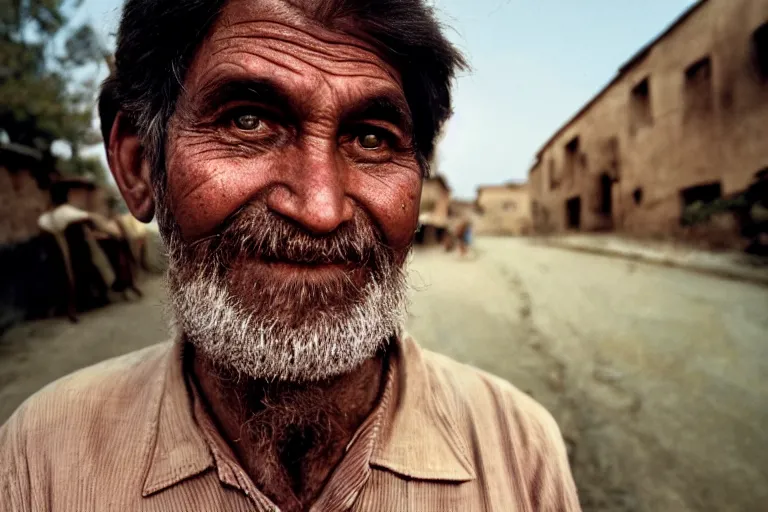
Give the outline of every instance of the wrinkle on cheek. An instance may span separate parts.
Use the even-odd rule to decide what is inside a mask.
[[[389,245],[397,250],[402,250],[411,243],[418,222],[419,204],[421,186],[422,180],[419,172],[409,168],[402,171],[367,173],[355,172],[350,183],[352,189],[356,190],[354,198],[369,214],[383,232]]]
[[[187,136],[185,137],[178,137],[172,146],[173,150],[169,151],[167,164],[168,174],[168,186],[172,193],[172,200],[176,202],[182,200],[201,186],[212,177],[210,173],[203,169],[200,164],[204,162],[216,162],[216,149],[205,136]]]
[[[250,200],[269,184],[280,170],[280,163],[273,158],[234,158],[229,154],[216,158],[209,157],[215,150],[185,152],[180,149],[173,158],[169,158],[168,171],[170,206],[185,239],[191,240],[214,231],[225,219]]]

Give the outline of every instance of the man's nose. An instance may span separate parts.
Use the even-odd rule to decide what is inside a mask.
[[[280,180],[282,186],[275,187],[267,199],[267,206],[275,212],[295,222],[308,231],[315,234],[324,234],[332,232],[345,222],[353,217],[353,207],[351,199],[347,195],[347,176],[342,162],[338,161],[334,151],[329,148],[308,153],[304,158],[297,159],[297,165]]]

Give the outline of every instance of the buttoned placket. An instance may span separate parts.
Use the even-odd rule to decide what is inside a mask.
[[[385,379],[383,391],[374,409],[355,433],[346,448],[344,457],[334,471],[315,502],[310,507],[310,512],[343,512],[351,509],[370,477],[371,470],[369,462],[377,443],[382,423],[386,415],[386,410],[392,399],[393,389],[396,383],[397,364],[395,359],[390,357],[385,367]],[[194,416],[213,457],[219,480],[223,483],[239,490],[254,504],[256,512],[281,512],[278,507],[256,487],[252,480],[237,462],[231,448],[224,442],[203,405],[194,382],[189,382],[192,393]]]

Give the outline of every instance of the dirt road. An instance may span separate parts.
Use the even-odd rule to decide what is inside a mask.
[[[768,289],[665,268],[536,246],[531,241],[510,239],[478,239],[478,258],[466,262],[438,251],[420,251],[412,258],[410,276],[414,288],[409,331],[425,346],[500,375],[540,400],[559,420],[569,447],[585,511],[761,511],[768,502],[768,411]],[[93,362],[150,344],[167,337],[162,312],[163,291],[159,278],[143,283],[148,297],[138,302],[122,303],[85,315],[79,325],[56,319],[24,325],[9,331],[0,342],[0,422],[28,395],[55,378]]]

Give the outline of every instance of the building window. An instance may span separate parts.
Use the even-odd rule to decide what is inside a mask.
[[[601,160],[607,164],[605,171],[610,174],[611,178],[617,181],[620,179],[620,165],[619,144],[618,137],[613,136],[606,139],[604,139],[601,145]]]
[[[752,36],[752,48],[754,61],[757,73],[764,80],[768,80],[768,22],[764,22],[760,27],[756,29]]]
[[[581,198],[578,196],[570,198],[566,202],[566,224],[569,229],[580,229],[581,211]]]
[[[710,57],[707,56],[693,63],[685,70],[684,103],[684,118],[687,120],[695,118],[710,111],[712,106],[712,66]]]
[[[572,176],[575,171],[579,168],[583,168],[583,166],[586,162],[586,157],[582,157],[580,154],[580,140],[578,136],[574,136],[565,146],[565,169],[567,176]]]
[[[420,212],[429,212],[434,211],[437,205],[436,201],[432,199],[423,199],[421,202]]]
[[[612,195],[613,181],[609,173],[605,172],[600,175],[599,184],[599,190],[600,192],[598,209],[599,213],[608,217],[612,216]]]
[[[565,147],[566,157],[568,158],[572,158],[579,154],[580,141],[578,136],[576,136],[567,143]]]
[[[515,210],[517,206],[515,201],[510,200],[506,201],[502,204],[502,209],[506,211],[513,211]]]
[[[630,123],[629,130],[632,135],[636,133],[640,128],[652,125],[653,121],[649,82],[649,78],[646,77],[634,86],[630,93],[630,110],[629,114]]]
[[[636,205],[640,205],[642,203],[643,197],[643,189],[640,187],[636,187],[633,192],[632,195],[633,200]]]

